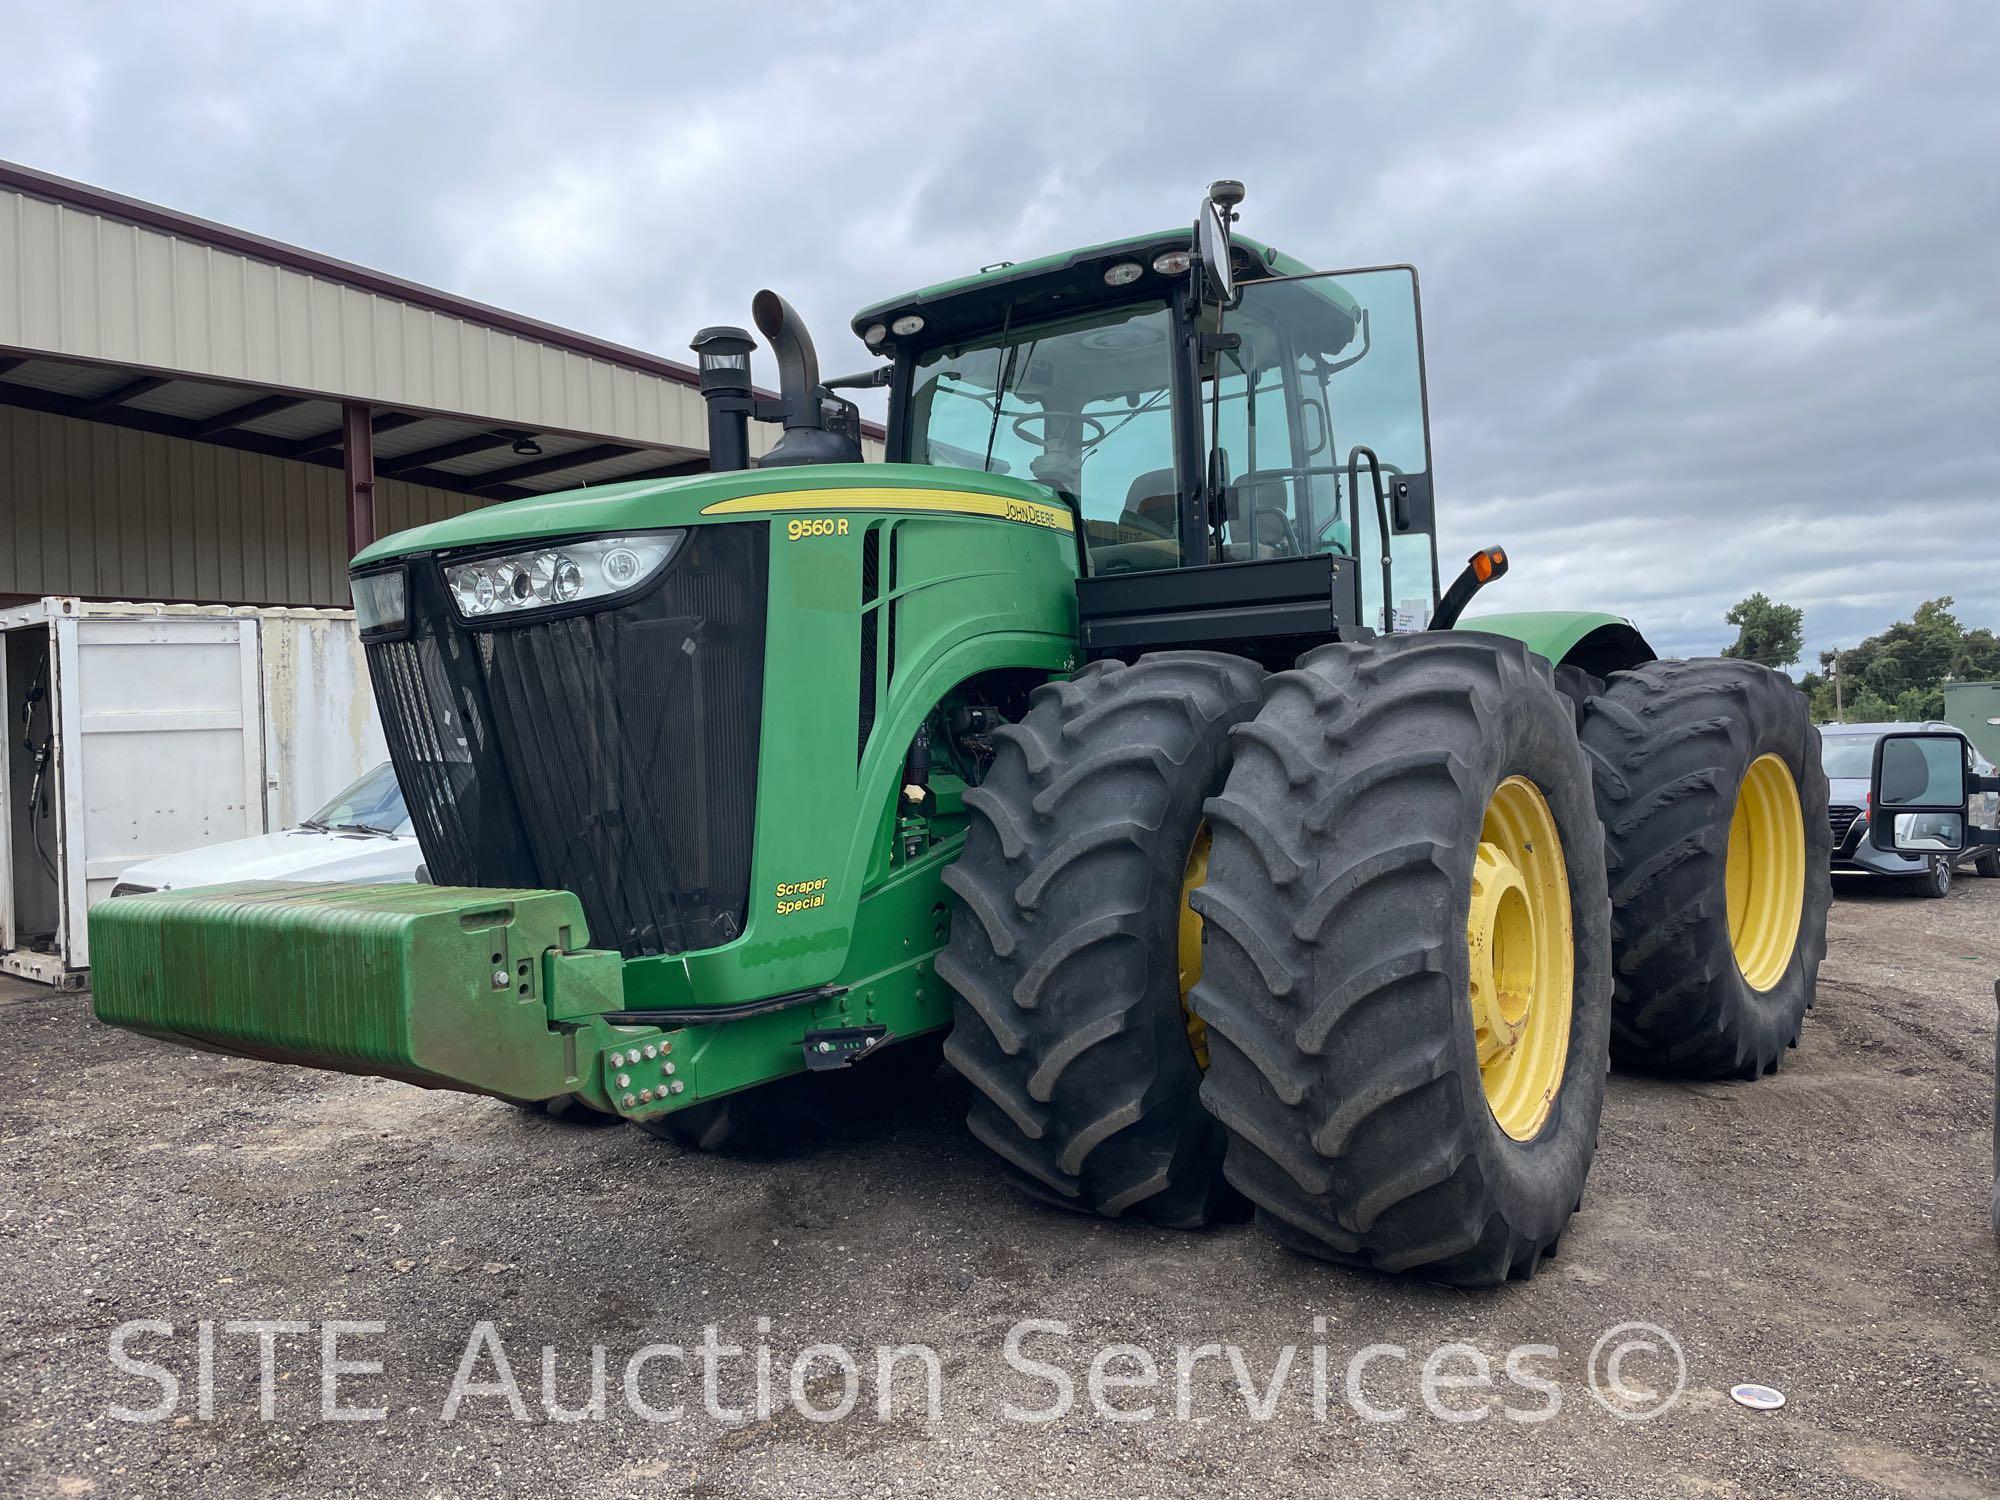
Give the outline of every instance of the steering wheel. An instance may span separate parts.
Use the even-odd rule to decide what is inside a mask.
[[[1108,435],[1106,425],[1097,417],[1077,411],[1045,410],[1025,413],[1014,418],[1011,425],[1014,434],[1026,442],[1045,449],[1049,446],[1049,424],[1058,420],[1080,423],[1086,429],[1079,446],[1089,447],[1101,441]],[[1036,424],[1041,424],[1040,435],[1031,429]]]

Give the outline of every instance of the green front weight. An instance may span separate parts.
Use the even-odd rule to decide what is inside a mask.
[[[91,909],[91,937],[97,962],[94,1007],[99,1020],[209,1050],[527,1100],[593,1089],[597,1072],[591,1028],[552,1018],[548,989],[563,981],[565,1003],[609,1009],[619,1005],[619,955],[564,952],[588,942],[578,900],[568,892],[455,888],[422,885],[304,885],[261,882],[116,898]]]

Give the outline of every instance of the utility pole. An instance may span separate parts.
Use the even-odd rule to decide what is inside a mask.
[[[1831,674],[1836,697],[1836,723],[1844,723],[1844,716],[1840,670],[1839,652],[1836,647],[1832,653]]]

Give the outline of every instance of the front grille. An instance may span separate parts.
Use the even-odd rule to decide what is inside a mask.
[[[660,582],[637,597],[600,611],[482,630],[463,627],[449,603],[434,559],[411,563],[409,638],[369,645],[371,672],[389,746],[433,881],[442,884],[563,888],[579,897],[595,943],[632,957],[716,946],[741,933],[747,912],[763,673],[767,532],[761,525],[694,528]]]
[[[1829,805],[1828,816],[1834,846],[1837,850],[1843,845],[1852,826],[1861,813],[1861,809],[1853,806],[1839,805]]]

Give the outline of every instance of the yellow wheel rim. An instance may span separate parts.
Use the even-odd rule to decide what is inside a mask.
[[[1525,777],[1511,776],[1496,789],[1485,812],[1475,858],[1467,930],[1470,971],[1469,997],[1484,1093],[1495,1120],[1510,1137],[1529,1141],[1542,1129],[1564,1078],[1573,1007],[1574,943],[1571,905],[1564,853],[1552,813],[1541,791]]]
[[[1204,820],[1198,831],[1185,866],[1179,906],[1178,939],[1179,990],[1188,1039],[1199,1067],[1205,1071],[1210,1063],[1206,1023],[1190,1008],[1189,995],[1202,974],[1202,918],[1192,907],[1190,898],[1194,890],[1206,881],[1212,835]]]
[[[1803,821],[1796,783],[1784,761],[1768,753],[1754,761],[1743,776],[1730,826],[1725,879],[1730,936],[1736,962],[1746,982],[1755,990],[1768,991],[1780,980],[1790,963],[1802,917],[1806,860]]]

